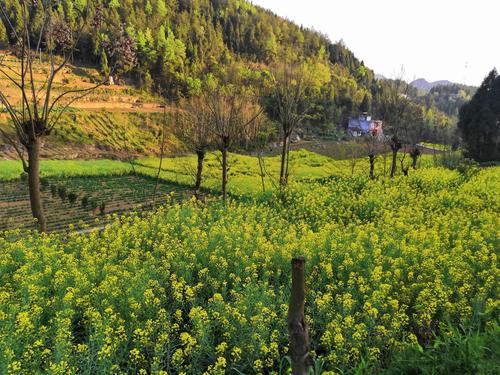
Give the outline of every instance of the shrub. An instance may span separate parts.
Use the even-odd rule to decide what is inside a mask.
[[[58,190],[57,186],[53,184],[54,185],[50,185],[50,189],[52,196],[53,197],[54,197],[58,194]]]
[[[45,191],[48,186],[49,188],[49,182],[47,178],[45,177],[41,177],[40,180],[41,190],[44,191]]]
[[[104,215],[105,213],[106,208],[106,204],[105,202],[101,202],[101,204],[99,206],[99,210],[101,215]]]
[[[73,205],[76,201],[78,197],[78,194],[74,193],[75,192],[70,192],[67,196],[68,199],[71,204]]]
[[[86,195],[84,195],[81,200],[81,205],[84,209],[85,208],[89,205],[89,197]]]
[[[66,187],[62,186],[58,186],[58,189],[57,189],[59,197],[60,197],[63,202],[67,197],[67,192]]]

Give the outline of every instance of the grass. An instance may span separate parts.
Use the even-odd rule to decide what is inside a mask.
[[[102,159],[103,160],[45,160],[41,161],[41,177],[58,177],[81,176],[116,175],[129,173],[133,170],[130,164],[119,161]],[[18,161],[4,160],[0,162],[0,181],[11,181],[19,178],[23,171],[22,164]]]
[[[133,166],[129,163],[117,160],[100,159],[96,160],[42,160],[41,165],[41,175],[46,177],[55,176],[75,176],[118,175],[132,172],[134,168],[139,172],[146,175],[156,176],[160,158],[154,157],[136,159]],[[290,177],[291,181],[323,179],[335,175],[341,175],[345,176],[351,174],[351,160],[335,160],[328,157],[304,150],[298,150],[290,152]],[[262,179],[257,157],[248,155],[230,154],[229,161],[229,179],[228,186],[233,194],[251,194],[262,190]],[[164,158],[160,175],[162,179],[180,184],[189,185],[194,183],[196,163],[196,155]],[[214,190],[219,190],[220,180],[220,162],[217,152],[207,153],[204,165],[203,187]],[[273,190],[273,183],[278,179],[280,167],[280,156],[268,156],[264,158],[266,171],[264,182],[266,190]],[[21,162],[16,161],[0,161],[0,181],[10,181],[19,178],[22,172]],[[368,161],[364,158],[354,160],[354,175],[362,175],[368,173]],[[423,155],[420,160],[420,166],[425,167],[432,166],[434,162],[432,155]],[[376,174],[382,175],[384,168],[384,157],[378,156],[376,164]],[[386,157],[386,173],[388,172],[390,160]],[[407,162],[411,162],[407,156]]]

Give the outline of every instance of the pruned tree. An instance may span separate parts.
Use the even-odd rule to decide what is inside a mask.
[[[348,160],[351,172],[351,176],[354,176],[355,168],[359,160],[363,155],[364,149],[359,139],[353,138],[352,140],[339,142],[337,146],[338,148],[337,154],[340,159]]]
[[[11,23],[5,4],[0,1],[0,14],[11,35],[11,52],[17,59],[18,65],[16,69],[7,62],[7,54],[0,58],[0,74],[18,90],[18,95],[11,99],[5,92],[0,92],[0,100],[9,115],[12,131],[0,128],[0,133],[16,151],[28,176],[29,194],[32,213],[37,222],[38,230],[42,232],[46,231],[47,223],[43,208],[40,187],[40,152],[45,138],[50,135],[69,106],[103,84],[105,80],[86,88],[55,89],[56,78],[70,62],[85,26],[91,19],[94,24],[100,23],[99,11],[91,18],[89,0],[82,9],[75,5],[74,10],[78,15],[77,19],[70,23],[57,11],[57,0],[20,0],[20,17],[15,24]],[[131,43],[125,35],[110,44],[109,48],[116,60],[122,64],[125,58],[132,56]],[[36,63],[45,61],[49,68],[44,78],[40,79]],[[38,30],[33,30],[32,20],[36,17],[40,21]]]
[[[186,148],[197,155],[197,165],[195,183],[195,190],[199,192],[202,182],[204,160],[207,152],[213,144],[213,134],[211,126],[212,113],[206,99],[201,97],[194,97],[188,100],[182,100],[179,105],[176,115],[176,125],[174,128],[174,132],[178,139],[181,140]]]
[[[369,176],[373,181],[375,178],[375,165],[379,150],[381,146],[381,142],[376,132],[369,132],[363,136],[363,142],[369,162]]]
[[[210,128],[215,141],[216,147],[221,153],[222,174],[221,187],[222,197],[225,202],[227,198],[228,166],[228,153],[232,146],[236,143],[255,133],[249,129],[256,125],[256,121],[263,111],[255,98],[256,94],[240,86],[230,85],[222,86],[220,85],[216,88],[211,90],[206,94],[207,106],[210,112]]]
[[[280,171],[280,176],[279,180],[281,188],[285,187],[288,182],[290,142],[292,134],[305,120],[313,104],[309,96],[309,79],[307,71],[302,64],[292,64],[284,63],[274,67],[271,77],[271,84],[267,94],[263,96],[264,102],[264,106],[269,117],[278,123],[280,129],[282,144]]]
[[[405,120],[407,124],[405,128],[406,132],[405,139],[406,146],[408,147],[408,153],[411,159],[411,166],[414,170],[417,169],[418,160],[421,155],[421,151],[419,145],[423,138],[425,133],[425,123],[424,114],[422,110],[418,105],[411,104],[406,112]],[[404,168],[402,168],[404,174]]]
[[[393,178],[397,170],[397,159],[398,153],[402,148],[404,144],[404,139],[407,129],[407,125],[405,117],[410,105],[408,98],[409,85],[403,81],[402,77],[403,73],[401,73],[401,77],[395,80],[389,81],[386,86],[378,109],[384,121],[388,135],[386,141],[392,152],[392,158],[390,172],[390,176]]]

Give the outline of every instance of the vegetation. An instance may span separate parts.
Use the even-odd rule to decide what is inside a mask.
[[[2,76],[12,82],[18,90],[16,97],[21,99],[20,109],[4,92],[0,92],[0,102],[5,108],[14,131],[10,133],[0,127],[0,133],[16,151],[28,176],[29,195],[32,213],[40,232],[46,231],[47,224],[40,192],[40,155],[44,139],[53,131],[62,115],[75,100],[104,84],[104,81],[85,89],[68,89],[57,95],[53,93],[54,78],[60,74],[68,63],[79,43],[83,30],[90,18],[89,7],[90,3],[80,4],[73,9],[75,17],[71,25],[64,15],[57,12],[57,2],[47,0],[32,2],[17,2],[17,8],[9,8],[10,4],[0,3],[0,10],[7,30],[11,35],[14,55],[19,59],[19,65],[16,70],[7,70],[9,66],[0,61],[0,72]],[[108,43],[120,69],[132,63],[133,52],[130,45],[130,39],[124,35],[119,35],[116,39]],[[50,69],[40,82],[35,79],[35,60],[46,58]],[[13,15],[10,11],[16,9],[14,25],[9,18]],[[98,22],[94,16],[94,24]],[[60,60],[55,56],[60,54]]]
[[[43,177],[45,183],[42,192],[47,213],[47,231],[66,231],[70,229],[85,229],[89,227],[102,227],[109,219],[105,218],[96,223],[99,214],[122,214],[133,210],[139,212],[151,209],[152,199],[155,186],[155,181],[152,176],[142,175],[133,175],[128,173],[121,175],[70,177]],[[29,201],[27,187],[22,181],[13,181],[9,182],[0,182],[2,193],[0,197],[0,231],[12,229],[31,229],[35,228],[29,208]],[[157,189],[160,197],[155,206],[164,202],[164,196],[169,195],[181,200],[188,187],[172,183],[161,181]]]
[[[469,99],[468,89],[435,87],[425,98],[402,79],[380,80],[340,42],[334,43],[315,31],[307,30],[243,0],[5,0],[0,2],[0,47],[9,49],[0,55],[0,99],[9,121],[0,124],[1,136],[20,161],[0,161],[0,373],[164,374],[289,373],[304,375],[311,366],[314,374],[411,373],[499,373],[498,235],[500,204],[500,167],[482,165],[463,156],[453,122],[458,104]],[[463,135],[465,156],[481,161],[499,160],[500,76],[493,70],[469,102],[461,107],[459,127]],[[99,149],[121,160],[56,161],[40,159],[56,144]],[[348,138],[344,129],[349,117],[365,111],[384,121],[384,134],[375,129],[358,138]],[[68,65],[72,61],[100,67],[93,70]],[[426,154],[421,142],[432,146],[432,156]],[[173,149],[185,156],[167,157]],[[303,145],[324,155],[299,149]],[[294,145],[305,133],[311,137]]]
[[[466,149],[466,155],[480,162],[489,161],[500,161],[500,77],[496,70],[492,70],[483,82],[470,102],[463,106],[460,111],[460,120],[458,125],[464,141]]]
[[[500,172],[498,166],[467,175],[439,168],[425,168],[391,179],[370,180],[367,175],[351,176],[348,163],[342,173],[322,181],[292,183],[284,199],[261,195],[250,201],[229,201],[225,206],[217,201],[180,203],[143,218],[126,216],[100,234],[63,236],[8,232],[0,236],[0,297],[0,372],[53,372],[108,373],[116,372],[219,373],[227,372],[262,373],[285,371],[288,342],[286,323],[290,257],[306,255],[306,318],[310,327],[312,354],[324,374],[368,369],[398,373],[417,368],[450,372],[460,363],[464,370],[495,374],[497,362],[494,337],[498,337],[497,259],[499,195],[496,189]],[[282,199],[295,204],[283,206]]]
[[[136,64],[128,76],[135,85],[145,90],[154,92],[171,99],[198,95],[207,77],[224,75],[227,68],[236,65],[244,69],[256,70],[266,74],[277,63],[282,63],[284,55],[289,63],[296,63],[303,59],[307,69],[324,82],[308,119],[304,125],[318,132],[324,132],[345,126],[348,116],[370,107],[376,112],[384,91],[388,89],[384,81],[375,81],[373,72],[354,56],[342,41],[334,43],[320,33],[300,27],[244,0],[206,0],[192,1],[156,0],[130,0],[122,2],[114,1],[94,0],[89,2],[89,13],[94,16],[92,22],[84,27],[73,55],[76,61],[100,67],[101,72],[105,77],[110,69],[113,76],[124,63],[117,57],[112,41],[122,40],[125,36],[135,51]],[[56,16],[71,28],[80,21],[79,9],[84,2],[61,0],[55,8]],[[5,0],[8,19],[15,27],[19,27],[21,8],[16,0]],[[32,24],[30,31],[34,34],[41,24],[40,9],[36,8],[32,16],[38,20]],[[3,24],[8,28],[8,21],[2,16]],[[4,42],[14,43],[9,37]]]

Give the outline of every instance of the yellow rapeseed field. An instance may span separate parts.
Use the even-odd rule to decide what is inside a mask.
[[[320,181],[295,183],[285,195],[261,196],[225,204],[215,200],[203,203],[192,201],[168,205],[144,219],[134,216],[119,218],[101,234],[79,235],[75,233],[66,236],[11,232],[0,235],[0,374],[112,374],[125,373],[154,374],[224,374],[285,373],[288,342],[286,319],[290,280],[289,266],[292,255],[306,256],[307,288],[306,314],[310,327],[311,349],[324,374],[350,372],[364,364],[378,372],[390,367],[392,358],[410,345],[421,348],[454,334],[454,327],[481,332],[497,331],[500,305],[498,295],[498,268],[500,193],[500,168],[496,167],[465,176],[455,171],[432,167],[410,172],[410,176],[372,181],[363,176],[346,174]]]

